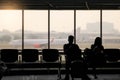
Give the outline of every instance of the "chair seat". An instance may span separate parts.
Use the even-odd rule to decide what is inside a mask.
[[[13,63],[17,61],[18,61],[18,50],[16,49],[2,49],[1,52],[1,60],[6,63]]]
[[[61,79],[61,74],[60,70],[61,66],[61,58],[60,57],[57,49],[43,49],[42,52],[42,59],[41,57],[42,61],[41,61],[43,66],[47,68],[58,68],[58,79]]]
[[[23,49],[22,52],[22,61],[27,62],[34,62],[38,61],[38,50],[36,49]]]

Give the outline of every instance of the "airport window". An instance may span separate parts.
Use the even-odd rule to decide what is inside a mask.
[[[50,44],[50,48],[63,49],[63,46],[66,42],[67,44],[67,39],[69,35],[74,35],[74,10],[50,10],[50,41],[51,39]]]
[[[11,49],[9,48],[17,49],[15,48],[20,49],[22,48],[22,40],[21,42],[22,36],[22,11],[20,10],[0,10],[0,49]]]
[[[48,48],[48,10],[24,10],[24,48],[34,48],[39,49]]]
[[[90,48],[91,44],[95,43],[94,42],[94,39],[98,36],[99,38],[100,34],[100,11],[98,10],[77,10],[76,13],[76,43],[78,44],[81,49]]]
[[[48,44],[50,43],[50,47],[49,48],[63,49],[63,46],[66,42],[67,44],[67,39],[69,35],[74,35],[75,32],[76,38],[76,42],[79,46],[81,49],[90,48],[90,45],[93,44],[95,37],[99,36],[102,34],[102,42],[105,48],[119,48],[120,46],[118,43],[120,43],[120,37],[119,39],[120,34],[119,23],[120,14],[119,16],[120,10],[102,10],[102,33],[100,31],[100,19],[101,15],[100,14],[100,10],[76,10],[76,11],[75,15],[74,12],[75,10],[50,10],[50,14],[49,12],[48,14],[48,10],[24,10],[24,27],[22,27],[22,10],[0,10],[0,45],[1,43],[0,47],[1,49],[6,48],[13,48],[22,49],[22,45],[25,47],[23,48],[32,48],[41,49],[48,48]],[[22,37],[22,32],[24,32],[24,38],[22,38]],[[22,40],[22,39],[24,40],[24,44],[22,44]],[[50,38],[50,41],[48,41],[48,38]],[[47,36],[50,35],[50,37]],[[74,21],[75,19],[75,23]]]
[[[102,24],[103,28],[102,32],[103,34],[103,44],[105,48],[120,48],[120,21],[119,23],[120,19],[119,21],[120,17],[120,10],[104,10],[102,11],[103,17],[102,15],[103,19],[102,22],[103,26]]]

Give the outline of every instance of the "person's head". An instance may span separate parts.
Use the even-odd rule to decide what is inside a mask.
[[[68,38],[69,43],[72,44],[74,39],[74,36],[70,35]]]
[[[102,45],[101,38],[100,37],[96,37],[94,44],[95,45]]]

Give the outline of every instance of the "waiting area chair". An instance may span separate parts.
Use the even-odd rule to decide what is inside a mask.
[[[106,63],[106,62],[104,54],[100,53],[102,54],[95,54],[91,49],[87,49],[84,51],[84,55],[86,62],[89,64],[87,65],[93,69],[94,78],[96,79],[97,77],[96,72],[97,74],[96,68],[99,67],[103,67]]]
[[[50,68],[58,68],[58,79],[61,79],[61,74],[60,70],[61,66],[61,58],[59,54],[57,49],[43,49],[42,52],[42,59],[41,57],[42,61],[42,64],[46,66],[45,67],[49,69]]]
[[[74,78],[81,78],[83,80],[90,80],[90,79],[87,74],[88,69],[86,63],[83,62],[85,61],[79,60],[74,60],[76,61],[72,61],[71,64],[71,76],[72,80],[74,80]]]
[[[18,60],[18,50],[16,49],[2,49],[0,53],[1,55],[1,60],[6,63],[11,63],[19,61]]]
[[[38,59],[38,55],[39,53],[37,49],[22,49],[22,53],[21,51],[22,55],[22,62],[34,62],[38,61],[39,57]]]
[[[108,49],[104,49],[104,51],[105,57],[108,62],[118,62],[116,61],[120,60],[120,50],[118,49],[114,49],[106,48]]]
[[[18,62],[18,53],[19,55],[18,49],[1,49],[0,52],[1,60],[4,64],[4,71],[5,69],[4,74],[9,74],[9,72],[12,68],[16,68],[18,66],[16,65]]]

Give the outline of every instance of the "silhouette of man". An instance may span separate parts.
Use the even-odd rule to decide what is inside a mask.
[[[82,57],[81,57],[81,51],[77,44],[75,44],[73,42],[74,41],[74,36],[71,35],[68,37],[68,43],[67,44],[64,44],[64,47],[63,48],[64,48],[64,52],[66,56],[65,58],[66,58],[66,66],[65,67],[66,68],[66,75],[65,75],[65,80],[69,80],[69,74],[70,74],[70,71],[69,69],[71,65],[71,62],[76,60],[82,60]],[[86,80],[90,80],[90,79],[86,79]],[[88,76],[86,76],[88,78]],[[85,79],[84,79],[85,80]]]

